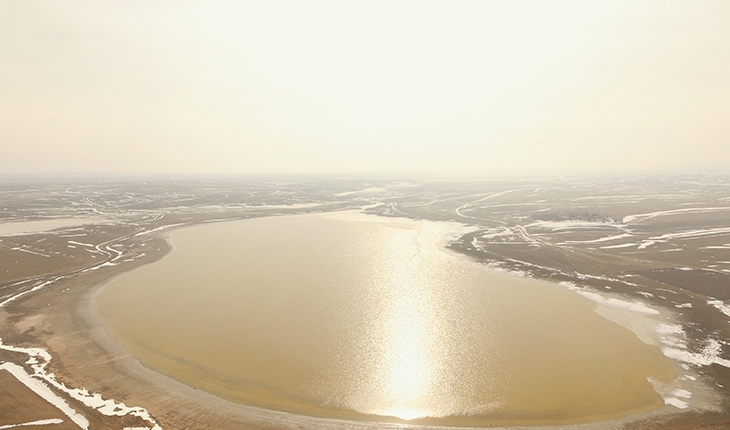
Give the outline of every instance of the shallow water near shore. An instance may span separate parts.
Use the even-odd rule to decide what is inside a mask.
[[[148,367],[195,387],[241,403],[304,414],[339,418],[377,420],[401,419],[449,425],[551,424],[598,420],[663,406],[663,401],[646,378],[667,382],[675,377],[674,366],[657,348],[641,342],[632,332],[594,313],[595,303],[553,284],[501,274],[443,249],[443,240],[451,225],[424,221],[390,220],[354,214],[329,214],[271,217],[197,226],[172,232],[170,239],[176,249],[165,259],[122,276],[101,290],[92,303],[93,311],[112,335]]]
[[[108,220],[103,218],[58,218],[54,219],[39,220],[27,221],[0,222],[0,236],[22,234],[28,234],[42,232],[64,227],[71,227],[80,226],[86,224],[90,224],[108,222]]]

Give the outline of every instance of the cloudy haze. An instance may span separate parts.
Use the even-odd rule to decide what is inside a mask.
[[[0,174],[76,173],[107,174],[391,174],[466,177],[520,175],[686,171],[730,168],[730,1],[652,2],[379,2],[57,1],[0,0]]]

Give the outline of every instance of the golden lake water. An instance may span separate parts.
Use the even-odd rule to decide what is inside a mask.
[[[129,349],[144,365],[189,385],[239,403],[309,415],[360,420],[401,420],[448,425],[547,424],[596,421],[663,406],[663,401],[647,378],[670,382],[676,376],[674,364],[655,347],[641,342],[632,332],[594,313],[595,303],[557,285],[501,273],[444,249],[444,239],[453,225],[424,221],[395,220],[350,213],[270,217],[202,225],[176,230],[169,235],[175,249],[164,259],[116,278],[95,296],[91,307],[113,338]]]

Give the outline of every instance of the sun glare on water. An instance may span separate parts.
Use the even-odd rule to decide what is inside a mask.
[[[418,238],[402,239],[392,244],[389,261],[397,263],[390,266],[388,295],[390,306],[383,315],[380,337],[387,340],[384,345],[381,365],[384,377],[381,389],[382,410],[377,412],[378,415],[391,416],[407,420],[433,415],[433,411],[429,412],[430,406],[427,395],[433,382],[434,375],[433,350],[433,340],[429,338],[430,313],[428,309],[429,297],[424,286],[428,284],[417,261],[411,257],[419,253]]]

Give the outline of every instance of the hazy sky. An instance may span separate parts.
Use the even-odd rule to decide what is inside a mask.
[[[197,1],[65,1],[0,0],[0,174],[64,172],[121,174],[246,174],[310,173],[371,175],[381,173],[456,177],[730,169],[730,1],[493,2]]]

